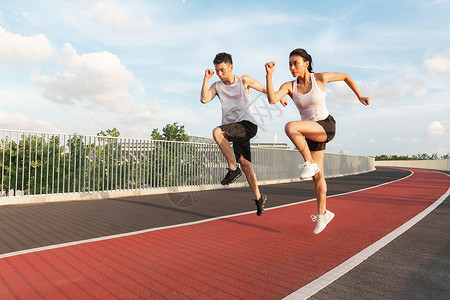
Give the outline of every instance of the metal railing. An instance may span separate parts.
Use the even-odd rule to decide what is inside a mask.
[[[0,129],[0,197],[15,197],[80,193],[88,193],[195,186],[218,185],[226,172],[226,161],[216,144],[166,141],[113,137],[61,134]],[[297,177],[298,170],[294,166],[301,162],[301,157],[297,151],[282,149],[271,149],[253,148],[252,153],[253,167],[259,180],[277,180]],[[245,182],[245,175],[236,182]]]

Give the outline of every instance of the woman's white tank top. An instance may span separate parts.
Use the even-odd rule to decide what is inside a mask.
[[[328,110],[326,106],[325,97],[325,93],[320,89],[315,80],[314,73],[311,73],[311,79],[312,85],[311,89],[308,93],[304,94],[297,94],[297,87],[298,77],[293,83],[293,100],[299,111],[302,120],[315,121],[323,120],[327,118],[329,114]]]
[[[238,122],[245,120],[249,121],[256,124],[255,119],[251,110],[250,103],[251,99],[249,94],[245,93],[244,87],[241,75],[235,75],[235,82],[230,85],[226,85],[221,81],[216,81],[216,92],[221,102],[222,110],[222,124],[228,124]]]

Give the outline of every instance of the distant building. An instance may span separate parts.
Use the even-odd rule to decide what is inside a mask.
[[[288,144],[284,143],[252,143],[251,146],[253,148],[262,148],[281,149],[291,149]],[[210,138],[203,137],[189,136],[189,141],[191,142],[198,143],[202,143],[215,144],[215,143],[214,139]]]
[[[202,137],[190,136],[189,137],[189,141],[195,143],[202,143],[215,144],[215,140],[211,138]]]
[[[292,149],[287,145],[289,144],[283,143],[253,143],[252,142],[251,147],[256,148],[263,148],[280,149]]]

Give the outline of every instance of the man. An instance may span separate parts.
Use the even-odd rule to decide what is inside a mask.
[[[227,185],[231,183],[244,172],[248,182],[256,199],[254,199],[257,209],[257,215],[260,216],[264,210],[264,206],[267,196],[261,194],[257,183],[257,179],[251,164],[250,139],[256,135],[257,131],[257,127],[256,122],[250,108],[250,94],[249,87],[261,92],[266,93],[266,88],[256,80],[246,75],[236,75],[232,73],[233,69],[232,58],[230,54],[224,53],[218,53],[213,61],[217,75],[221,79],[209,86],[209,80],[214,74],[214,70],[208,68],[205,72],[201,94],[201,102],[205,104],[212,100],[217,95],[221,102],[222,110],[222,125],[217,127],[213,131],[213,136],[220,149],[228,163],[228,172],[220,184]],[[233,149],[232,149],[228,141],[233,141]],[[241,169],[237,163],[240,163]]]

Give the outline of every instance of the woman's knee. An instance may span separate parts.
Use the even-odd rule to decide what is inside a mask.
[[[293,122],[288,122],[287,124],[286,122],[285,129],[285,133],[289,136],[293,135],[297,131],[295,127],[295,123]]]
[[[326,184],[325,181],[325,177],[323,175],[323,171],[321,170],[312,177],[314,184],[318,185],[321,184]]]

